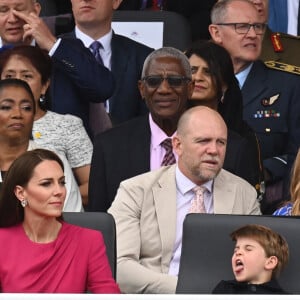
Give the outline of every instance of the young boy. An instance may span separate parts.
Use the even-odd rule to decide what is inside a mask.
[[[213,289],[213,294],[288,294],[279,285],[276,279],[282,270],[286,265],[288,261],[289,255],[288,245],[284,238],[269,228],[259,225],[247,225],[238,229],[231,233],[232,240],[236,242],[232,259],[232,269],[236,280],[222,281]]]

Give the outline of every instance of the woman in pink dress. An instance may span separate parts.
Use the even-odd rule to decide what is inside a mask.
[[[103,237],[99,231],[89,229],[69,224],[63,221],[62,212],[66,194],[64,171],[63,163],[57,155],[49,150],[35,149],[21,154],[12,164],[7,172],[1,188],[0,205],[0,263],[0,291],[4,293],[83,293],[87,291],[94,293],[120,293],[119,287],[113,279],[106,252]],[[26,104],[31,96],[23,86],[24,82],[20,86],[15,84],[10,91],[10,97],[5,99],[7,103],[0,103],[0,109],[13,110],[15,114],[21,116],[18,111],[27,109]],[[16,108],[12,100],[19,96],[24,103]],[[21,125],[23,117],[16,117],[15,127]],[[3,92],[0,80],[0,97]],[[9,79],[8,81],[20,82],[15,79]]]

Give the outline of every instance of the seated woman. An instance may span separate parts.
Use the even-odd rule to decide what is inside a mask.
[[[192,97],[188,102],[188,106],[204,105],[218,111],[222,116],[228,128],[228,139],[226,155],[223,168],[243,178],[253,185],[261,195],[260,184],[263,180],[262,171],[259,154],[259,146],[256,139],[255,134],[247,124],[243,120],[242,114],[243,110],[242,103],[242,95],[234,74],[232,62],[230,56],[224,48],[210,41],[196,41],[185,53],[189,59],[192,70],[192,79],[195,85]]]
[[[293,167],[291,176],[290,189],[290,200],[283,204],[283,206],[276,210],[273,214],[273,215],[280,216],[299,216],[300,214],[300,150],[299,150],[295,159]]]
[[[53,149],[64,155],[69,162],[79,186],[81,194],[83,200],[83,204],[87,204],[88,198],[88,184],[91,159],[93,148],[91,141],[86,131],[80,118],[72,115],[63,115],[48,111],[42,108],[44,96],[47,92],[50,83],[51,69],[52,62],[48,54],[37,47],[27,46],[19,46],[3,51],[0,55],[0,73],[1,79],[10,78],[17,78],[26,81],[29,85],[34,95],[36,112],[34,119],[33,132],[33,138],[36,144],[45,148]]]
[[[17,79],[7,79],[3,80],[0,80],[0,159],[0,183],[13,161],[23,153],[29,150],[37,148],[37,145],[30,139],[32,132],[33,121],[35,113],[35,103],[33,94],[29,86],[25,81]],[[61,157],[63,160],[65,168],[66,184],[67,193],[66,200],[64,204],[64,211],[82,211],[82,201],[78,187],[68,162],[62,155]]]
[[[2,293],[83,293],[87,290],[94,293],[119,293],[119,289],[113,278],[106,253],[104,241],[100,232],[66,223],[61,217],[66,194],[64,166],[59,157],[53,152],[43,149],[37,149],[25,152],[16,158],[7,172],[2,189],[0,199],[0,240],[2,252],[0,256],[0,287]]]

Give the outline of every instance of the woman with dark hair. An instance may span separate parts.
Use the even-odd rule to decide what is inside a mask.
[[[109,263],[106,255],[104,241],[101,232],[69,224],[63,221],[61,216],[66,194],[64,166],[59,157],[51,151],[42,149],[36,149],[22,154],[13,162],[6,175],[0,197],[0,240],[2,252],[0,256],[0,291],[6,293],[83,293],[87,290],[94,293],[120,293],[119,289],[112,276]]]
[[[243,120],[243,109],[242,94],[239,88],[234,72],[231,58],[227,51],[222,47],[210,41],[196,41],[185,53],[190,62],[195,86],[191,101],[189,101],[189,106],[201,105],[205,105],[217,110],[222,116],[228,128],[242,135],[247,131],[251,130],[247,124]]]
[[[25,81],[17,79],[6,79],[4,80],[0,80],[0,183],[5,176],[7,171],[15,159],[25,152],[37,148],[37,146],[31,139],[32,129],[35,112],[35,105],[34,96],[29,86]],[[64,204],[64,211],[82,211],[82,202],[78,186],[68,162],[62,154],[61,156],[62,161],[63,159],[66,178],[67,195]]]
[[[45,99],[50,83],[52,62],[48,54],[39,48],[25,45],[20,45],[4,51],[0,55],[0,73],[1,79],[10,78],[17,78],[26,81],[31,88],[34,95],[36,111],[33,127],[33,138],[35,143],[45,148],[56,150],[63,154],[69,162],[80,188],[83,204],[86,204],[88,199],[88,184],[92,151],[93,149],[91,141],[84,127],[81,119],[75,116],[68,114],[64,115],[45,110]]]
[[[185,53],[189,59],[192,70],[192,79],[194,83],[194,90],[191,98],[188,102],[189,107],[200,105],[204,105],[218,111],[222,116],[229,130],[226,155],[224,164],[224,168],[245,179],[255,187],[258,193],[262,197],[262,192],[261,185],[263,178],[259,152],[259,146],[254,132],[243,119],[243,108],[242,95],[235,77],[232,62],[229,54],[224,48],[210,41],[196,41]]]

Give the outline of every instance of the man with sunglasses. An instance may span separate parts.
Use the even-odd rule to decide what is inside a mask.
[[[172,138],[176,131],[178,119],[186,109],[187,99],[191,97],[194,85],[191,81],[191,71],[189,62],[185,55],[179,50],[170,47],[166,47],[153,51],[145,60],[142,72],[141,79],[138,84],[141,95],[147,106],[150,113],[131,120],[107,131],[101,134],[95,138],[89,183],[89,196],[88,211],[107,211],[111,204],[116,194],[118,188],[121,181],[126,179],[148,171],[158,169],[163,163],[166,151],[162,143],[165,139]],[[174,162],[174,158],[168,162]]]
[[[172,140],[173,149],[178,156],[177,164],[162,167],[157,170],[142,174],[121,182],[116,196],[108,212],[112,214],[116,222],[117,236],[117,279],[122,293],[175,293],[181,253],[182,233],[182,227],[185,216],[189,213],[234,214],[260,214],[256,191],[248,182],[222,169],[226,152],[227,140],[227,129],[224,121],[217,111],[204,106],[196,106],[184,112],[178,123],[178,129]],[[155,94],[152,101],[157,101]]]
[[[256,131],[261,148],[261,154],[263,162],[266,185],[266,198],[263,212],[272,213],[278,201],[282,201],[286,196],[290,168],[300,145],[300,80],[299,76],[268,68],[259,58],[261,53],[263,36],[266,25],[252,2],[248,0],[220,0],[214,6],[211,13],[212,23],[209,27],[210,34],[215,42],[227,49],[232,59],[235,73],[243,95],[244,113],[244,120]]]

